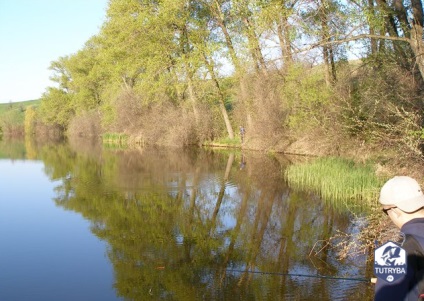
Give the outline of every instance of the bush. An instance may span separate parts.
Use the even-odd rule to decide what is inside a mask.
[[[108,116],[113,116],[105,127],[105,131],[113,133],[123,133],[130,136],[129,140],[137,143],[176,146],[182,146],[201,143],[200,142],[217,135],[219,131],[215,125],[214,115],[206,105],[198,105],[197,110],[198,117],[196,122],[195,115],[191,107],[187,108],[183,105],[177,105],[169,101],[165,100],[159,103],[143,104],[143,97],[130,90],[127,90],[122,92],[110,106]]]
[[[281,104],[282,100],[280,91],[281,87],[281,83],[284,79],[281,75],[277,74],[271,74],[267,77],[256,75],[247,76],[241,81],[240,88],[236,96],[237,100],[234,104],[233,123],[234,129],[238,129],[242,125],[246,130],[244,146],[254,149],[266,149],[274,146],[287,135],[287,108]]]
[[[2,118],[0,120],[0,126],[2,129],[4,135],[11,136],[22,136],[24,133],[24,127],[23,116],[24,116],[20,110],[16,109],[12,109],[2,114]]]
[[[285,83],[282,89],[282,105],[288,112],[288,117],[285,121],[291,130],[297,133],[304,133],[313,129],[325,125],[324,121],[331,116],[332,100],[334,97],[331,87],[326,84],[325,77],[321,68],[308,68],[304,66],[296,65],[289,69],[284,79]]]
[[[88,112],[84,112],[77,116],[73,117],[69,123],[67,133],[69,136],[90,137],[99,137],[102,131],[101,124],[101,118],[100,113],[96,110]]]
[[[24,123],[25,133],[27,135],[33,135],[35,132],[36,121],[37,117],[35,108],[33,106],[29,106],[26,108],[25,115],[25,119]]]
[[[365,65],[357,72],[348,85],[349,93],[340,96],[340,124],[349,137],[359,139],[372,146],[377,146],[382,149],[392,149],[399,153],[414,155],[421,155],[420,148],[423,140],[420,134],[422,127],[422,114],[421,103],[422,95],[419,90],[419,86],[414,79],[412,74],[394,65],[389,64],[375,68]]]

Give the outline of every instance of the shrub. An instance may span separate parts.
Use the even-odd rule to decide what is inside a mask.
[[[93,110],[88,112],[84,112],[77,116],[74,116],[69,123],[67,133],[69,136],[90,137],[99,137],[102,131],[101,126],[101,118],[100,114],[97,110]]]
[[[199,142],[217,135],[219,131],[215,125],[214,114],[211,114],[210,108],[205,105],[198,105],[197,110],[198,117],[197,120],[191,106],[189,109],[183,105],[177,105],[169,101],[165,100],[159,103],[143,104],[143,97],[130,90],[126,90],[121,93],[109,107],[109,112],[108,116],[113,116],[106,127],[106,131],[116,133],[124,133],[135,138],[130,141],[141,141],[148,144],[183,146],[193,144],[198,144]]]
[[[422,137],[419,133],[422,129],[422,112],[421,106],[422,94],[419,89],[418,83],[414,80],[413,75],[394,65],[387,64],[376,68],[365,65],[359,70],[346,86],[350,91],[340,96],[340,125],[349,137],[356,138],[382,149],[392,149],[399,153],[416,156],[421,154]]]
[[[30,106],[26,108],[25,115],[25,119],[24,123],[25,133],[27,135],[33,135],[35,132],[36,121],[37,117],[35,108],[32,106]]]
[[[287,124],[292,131],[304,133],[306,131],[323,125],[325,119],[330,117],[331,109],[332,105],[331,101],[334,97],[331,87],[326,84],[324,75],[321,68],[309,68],[299,65],[294,65],[288,71],[284,79],[284,86],[282,89],[282,105],[288,112]]]

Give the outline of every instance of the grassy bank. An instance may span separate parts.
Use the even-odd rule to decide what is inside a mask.
[[[227,137],[222,137],[224,138],[217,139],[213,141],[206,141],[201,145],[208,147],[217,147],[236,148],[241,148],[242,143],[240,138],[238,137],[231,139]]]
[[[326,247],[332,248],[340,259],[363,254],[370,254],[375,247],[375,241],[381,242],[395,239],[397,231],[387,218],[383,218],[379,209],[378,200],[379,192],[387,177],[377,175],[373,164],[360,164],[350,160],[333,157],[311,159],[303,163],[290,165],[285,172],[286,178],[292,188],[316,192],[329,207],[340,212],[348,212],[353,213],[353,224],[358,230],[351,233],[344,233],[340,232],[333,236],[325,239]],[[369,256],[367,260],[372,261],[374,256]]]
[[[374,167],[370,164],[358,164],[351,160],[333,157],[314,159],[308,162],[289,166],[285,172],[286,178],[290,186],[297,189],[311,190],[319,194],[325,202],[329,203],[334,208],[342,210],[357,211],[369,211],[376,206],[378,197],[379,191],[386,179],[385,178],[376,176]]]

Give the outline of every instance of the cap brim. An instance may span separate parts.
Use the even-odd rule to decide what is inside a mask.
[[[409,199],[399,203],[400,204],[393,204],[403,211],[409,213],[414,212],[423,207],[424,207],[424,195],[421,195],[412,199]]]

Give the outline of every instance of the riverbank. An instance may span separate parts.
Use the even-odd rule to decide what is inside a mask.
[[[312,190],[321,196],[322,200],[336,210],[351,212],[358,231],[354,233],[341,233],[323,240],[319,245],[335,250],[340,259],[361,254],[371,254],[375,247],[387,241],[397,241],[399,237],[399,231],[386,216],[382,214],[378,203],[379,191],[386,180],[396,175],[407,175],[416,179],[423,187],[424,183],[423,160],[421,156],[408,154],[402,156],[391,150],[385,150],[368,147],[365,143],[352,144],[352,141],[347,141],[343,144],[336,145],[317,139],[313,141],[306,139],[301,139],[283,147],[278,147],[274,149],[261,149],[249,148],[249,139],[244,145],[240,145],[241,151],[252,150],[288,156],[291,162],[289,169],[285,171],[286,176],[289,186],[297,189]],[[369,256],[368,260],[372,261],[374,256]],[[285,144],[280,142],[279,146]]]
[[[373,165],[376,177],[387,178],[397,175],[407,175],[416,178],[419,183],[424,184],[424,157],[420,154],[404,151],[403,153],[398,149],[385,147],[381,148],[375,145],[371,145],[363,140],[342,138],[335,136],[328,137],[312,135],[312,134],[297,137],[289,136],[280,136],[272,142],[269,137],[263,137],[247,135],[243,144],[239,137],[232,139],[224,138],[213,140],[209,140],[199,143],[197,147],[229,149],[238,149],[241,151],[256,151],[271,154],[279,154],[290,156],[294,162],[304,162],[307,158],[334,157],[351,160],[357,163],[362,164]],[[102,140],[108,144],[115,144],[119,145],[126,144],[130,147],[138,148],[153,144],[141,136],[137,136],[124,134],[104,134]]]

